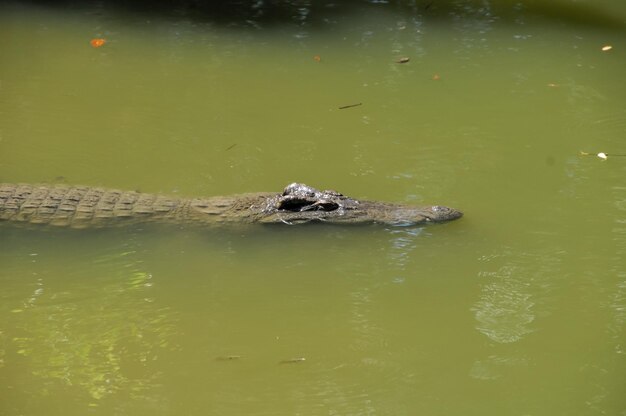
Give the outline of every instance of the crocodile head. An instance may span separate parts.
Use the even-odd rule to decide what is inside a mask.
[[[404,226],[450,221],[461,217],[463,213],[452,208],[442,206],[416,207],[408,205],[356,200],[331,190],[320,191],[305,184],[293,183],[286,187],[282,193],[269,198],[262,212],[260,223],[283,223],[291,225],[315,221],[342,224],[356,224],[375,223],[391,225]]]

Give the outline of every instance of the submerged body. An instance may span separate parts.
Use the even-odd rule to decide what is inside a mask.
[[[43,186],[20,184],[0,184],[0,221],[9,221],[33,224],[44,224],[76,228],[101,227],[143,222],[213,225],[240,223],[282,223],[291,225],[315,221],[342,224],[375,223],[391,225],[415,225],[432,222],[442,222],[456,219],[462,216],[461,212],[451,208],[440,206],[414,207],[409,205],[357,200],[333,191],[321,191],[303,184],[294,183],[287,186],[282,193],[256,193],[191,199],[81,186]]]

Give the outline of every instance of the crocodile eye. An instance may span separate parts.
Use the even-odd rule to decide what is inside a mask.
[[[282,194],[283,196],[296,195],[304,196],[309,197],[315,197],[319,193],[316,189],[304,184],[298,183],[291,183],[285,187]]]
[[[298,190],[299,184],[297,183],[291,183],[284,188],[282,195],[285,196],[289,195],[293,193]]]

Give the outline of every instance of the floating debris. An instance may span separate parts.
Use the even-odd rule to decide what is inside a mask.
[[[601,50],[605,52],[612,50],[613,47],[610,45],[606,45],[602,47]]]
[[[216,357],[216,360],[219,361],[230,361],[239,360],[243,357],[239,355],[225,355],[227,356],[222,356]]]
[[[432,80],[435,81],[437,81],[441,79],[440,75],[439,74],[435,74],[432,76]]]
[[[90,41],[90,45],[95,48],[98,48],[102,46],[106,43],[106,40],[102,38],[95,38]]]
[[[306,361],[306,358],[302,357],[295,357],[297,358],[293,358],[285,360],[280,361],[279,364],[293,364],[302,362]]]
[[[317,62],[321,62],[321,58],[320,55],[316,55],[312,58]]]
[[[410,61],[410,58],[406,57],[402,57],[397,60],[396,59],[396,63],[402,64],[407,63]]]
[[[596,156],[601,159],[603,160],[607,160],[609,156],[614,157],[626,157],[626,154],[609,154],[604,152],[600,152],[596,154],[588,153],[589,152],[580,151],[580,155],[583,156]]]
[[[547,86],[551,88],[558,88],[559,86],[558,84],[554,83],[548,83]]]
[[[341,106],[337,109],[344,109],[360,106],[363,104],[361,103],[355,103],[357,104],[353,104],[342,106]]]

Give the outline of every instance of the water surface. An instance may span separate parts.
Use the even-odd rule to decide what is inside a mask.
[[[153,227],[106,230],[30,230],[0,226],[0,415],[158,414],[261,415],[399,415],[432,414],[499,415],[623,415],[626,411],[626,183],[626,149],[626,88],[623,80],[626,10],[621,1],[540,3],[536,2],[288,2],[272,7],[262,2],[220,7],[60,2],[51,7],[35,2],[0,3],[0,182],[81,184],[189,196],[278,190],[294,180],[337,190],[354,197],[458,207],[466,213],[461,221],[425,228],[345,227],[265,227],[224,231]],[[107,39],[100,49],[89,46],[92,38]],[[605,161],[592,155],[600,151],[610,155]]]

